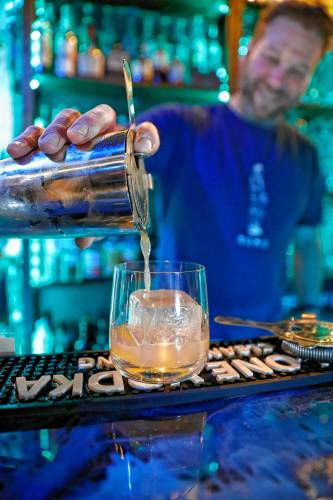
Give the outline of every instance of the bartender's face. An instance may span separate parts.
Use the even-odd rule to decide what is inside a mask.
[[[251,46],[243,68],[241,91],[243,104],[249,115],[256,119],[268,120],[276,118],[294,105],[306,89],[310,78],[322,53],[323,41],[319,33],[314,30],[307,29],[294,20],[281,16],[272,21],[265,29],[264,33]]]

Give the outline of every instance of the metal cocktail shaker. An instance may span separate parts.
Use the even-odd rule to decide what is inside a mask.
[[[92,150],[85,152],[70,144],[64,152],[62,161],[53,161],[39,150],[18,161],[7,159],[0,162],[0,236],[11,237],[53,237],[101,236],[122,232],[132,232],[148,226],[148,189],[151,184],[151,180],[145,169],[142,157],[134,154],[134,111],[132,96],[131,80],[127,63],[123,62],[131,125],[129,129],[107,134],[101,138]]]

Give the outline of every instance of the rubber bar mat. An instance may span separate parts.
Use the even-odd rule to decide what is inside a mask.
[[[332,363],[321,363],[314,361],[298,359],[285,354],[281,349],[281,342],[273,337],[262,337],[248,341],[223,343],[219,342],[211,343],[207,364],[200,374],[184,382],[168,385],[147,385],[128,380],[115,371],[109,357],[109,351],[90,351],[44,355],[0,357],[0,430],[6,428],[20,428],[30,422],[35,426],[62,417],[107,413],[109,419],[116,418],[116,414],[136,410],[202,402],[219,398],[243,396],[284,389],[328,383],[333,381],[333,370]]]

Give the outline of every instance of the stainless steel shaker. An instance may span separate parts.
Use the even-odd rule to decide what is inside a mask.
[[[107,134],[100,139],[91,151],[85,152],[73,145],[65,146],[62,161],[55,161],[43,153],[37,150],[28,156],[18,161],[7,159],[0,162],[0,236],[9,237],[53,237],[101,236],[110,234],[132,232],[146,227],[148,223],[148,189],[151,185],[151,179],[145,170],[143,158],[134,153],[134,112],[132,86],[128,65],[124,60],[124,72],[131,125],[129,129]]]

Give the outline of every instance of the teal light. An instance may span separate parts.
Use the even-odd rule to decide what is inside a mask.
[[[218,78],[223,79],[227,77],[228,76],[227,74],[227,70],[223,67],[217,69],[216,74]]]
[[[22,321],[23,317],[22,312],[18,310],[14,310],[12,313],[12,318],[13,322],[18,323]]]
[[[2,119],[1,120],[0,149],[0,156],[2,150],[5,150],[12,136],[13,130],[13,112],[11,88],[12,75],[9,69],[8,60],[9,56],[6,47],[2,44],[1,29],[0,31],[0,72],[1,76],[0,87],[0,107]]]
[[[20,239],[9,239],[6,244],[3,250],[4,254],[9,257],[17,257],[21,254],[22,250],[22,240]]]
[[[41,34],[40,31],[36,30],[35,30],[33,31],[32,31],[30,35],[31,39],[31,40],[36,41],[40,39],[41,38]]]
[[[54,460],[55,456],[53,452],[48,450],[43,450],[41,453],[41,454],[47,461],[52,462]]]
[[[46,125],[46,123],[44,119],[40,117],[36,117],[34,121],[34,125],[39,127],[44,128]]]
[[[40,273],[39,269],[35,268],[33,268],[32,270],[31,268],[30,274],[32,279],[36,282],[38,282],[40,277]]]
[[[40,260],[39,256],[35,255],[31,257],[31,263],[34,267],[38,267],[40,264]]]
[[[48,239],[50,240],[46,240],[46,248],[47,254],[55,254],[57,249],[56,244],[54,240]]]
[[[222,90],[218,95],[218,100],[222,102],[228,102],[230,98],[230,93],[226,90]]]
[[[216,462],[211,462],[208,467],[210,472],[216,472],[219,468],[219,464]]]
[[[38,253],[40,250],[40,242],[38,241],[34,241],[32,242],[30,247],[32,252],[34,253]]]
[[[225,15],[228,14],[229,10],[229,8],[227,4],[225,3],[223,3],[219,5],[219,11],[220,13]]]
[[[31,80],[29,85],[32,90],[36,90],[40,85],[40,82],[35,78]]]
[[[248,52],[248,48],[246,46],[242,45],[238,48],[238,54],[243,57],[244,56],[246,56]]]
[[[13,1],[9,1],[11,2],[6,2],[4,8],[5,11],[8,12],[14,9],[15,5]]]

